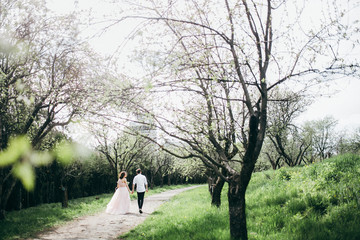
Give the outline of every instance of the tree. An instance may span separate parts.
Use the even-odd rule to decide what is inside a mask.
[[[269,92],[281,84],[299,81],[306,88],[311,84],[314,76],[325,77],[337,73],[352,74],[357,70],[358,66],[340,57],[342,53],[333,49],[345,40],[351,40],[345,32],[351,31],[350,26],[344,29],[341,20],[345,13],[340,6],[329,5],[332,11],[325,16],[331,16],[330,21],[311,25],[308,30],[302,26],[304,19],[291,12],[287,15],[287,10],[293,7],[292,2],[280,1],[249,1],[245,0],[233,2],[224,0],[224,2],[204,1],[169,2],[147,1],[145,6],[140,10],[147,12],[141,16],[131,17],[149,20],[148,25],[155,23],[158,28],[151,28],[151,35],[162,36],[161,40],[145,44],[147,50],[139,51],[143,60],[150,60],[146,69],[154,70],[143,88],[151,103],[151,107],[145,102],[142,107],[134,101],[134,106],[146,115],[154,118],[153,125],[169,137],[174,138],[183,143],[178,145],[178,151],[165,150],[180,158],[199,158],[205,166],[213,171],[229,185],[228,195],[231,237],[235,239],[247,239],[245,193],[264,141],[267,124]],[[162,147],[161,141],[153,140]],[[164,28],[158,27],[161,23]],[[144,3],[139,3],[140,8]]]
[[[211,204],[219,208],[221,205],[221,194],[223,187],[225,183],[224,179],[219,176],[215,173],[209,169],[207,169],[208,185],[209,190],[211,197]]]
[[[290,92],[288,93],[284,92],[282,93],[278,93],[274,96],[270,98],[269,110],[268,113],[269,117],[268,119],[267,136],[273,146],[268,146],[264,152],[271,163],[273,169],[280,167],[282,159],[288,166],[295,166],[300,164],[305,161],[304,155],[310,147],[312,143],[306,136],[301,135],[301,129],[295,125],[294,121],[296,117],[304,111],[308,103],[301,95]],[[274,148],[277,154],[272,154]]]
[[[360,152],[360,128],[358,128],[349,136],[345,134],[346,133],[340,135],[340,137],[336,147],[336,153],[339,154],[351,153],[356,154]]]
[[[91,80],[86,67],[94,63],[93,55],[78,38],[77,22],[74,15],[64,16],[50,16],[43,1],[27,1],[9,0],[0,3],[0,15],[1,19],[0,30],[2,34],[0,40],[0,150],[5,151],[9,146],[9,142],[12,137],[23,135],[29,140],[33,149],[41,149],[41,141],[54,129],[68,125],[75,117],[82,115],[84,103],[88,103],[88,96],[85,80]],[[7,166],[0,169],[0,218],[3,218],[8,199],[16,183],[16,178],[12,177],[12,173],[19,171],[25,171],[30,174],[17,174],[28,178],[29,182],[33,182],[34,176],[33,162],[24,156],[20,156],[12,166]]]
[[[153,188],[155,184],[155,178],[158,177],[160,181],[160,186],[162,187],[164,183],[164,177],[169,175],[171,167],[173,160],[169,154],[162,152],[158,150],[159,151],[151,151],[143,160],[141,164],[143,169],[145,168],[149,169],[147,171],[150,173],[149,182],[151,188]]]
[[[109,133],[101,133],[97,132],[97,137],[99,145],[98,144],[97,150],[105,157],[113,171],[114,180],[117,181],[119,176],[118,175],[120,171],[125,171],[129,172],[134,166],[139,163],[140,159],[142,159],[146,153],[149,142],[139,137],[133,136],[126,133],[120,134],[122,135],[117,135],[116,140],[112,141]]]
[[[304,130],[311,137],[312,141],[312,153],[316,159],[317,157],[321,161],[329,157],[335,153],[336,143],[337,145],[338,139],[336,134],[335,129],[337,122],[333,117],[328,116],[322,119],[310,121],[305,123]]]

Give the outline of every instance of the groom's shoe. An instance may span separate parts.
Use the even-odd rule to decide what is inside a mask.
[[[139,212],[141,215],[143,213],[141,209],[140,208]]]

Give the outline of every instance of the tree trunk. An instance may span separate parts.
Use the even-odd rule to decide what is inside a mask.
[[[211,196],[212,196],[213,192],[213,188],[215,184],[214,181],[215,177],[210,176],[209,175],[207,179],[208,185],[208,189]]]
[[[229,207],[230,225],[230,233],[232,239],[241,240],[248,240],[247,234],[246,213],[245,194],[246,190],[251,178],[252,173],[262,145],[263,138],[258,138],[258,118],[254,115],[250,117],[249,127],[250,129],[249,134],[249,138],[248,142],[247,149],[243,158],[243,162],[240,174],[235,174],[233,173],[228,182],[229,183],[228,196]],[[265,130],[265,126],[261,129]],[[263,134],[259,135],[263,137]],[[266,118],[266,112],[265,115]]]
[[[151,174],[150,181],[150,188],[153,189],[154,187],[154,179],[153,174]]]
[[[212,200],[211,204],[219,208],[221,205],[221,193],[225,182],[222,178],[218,177],[216,182],[212,187],[211,196],[212,194]]]
[[[160,185],[162,188],[164,184],[164,180],[163,176],[159,175],[161,176],[160,179]]]
[[[117,168],[116,167],[112,170],[114,170],[114,178],[117,185],[117,182],[119,178],[119,174]]]
[[[61,186],[60,188],[63,192],[62,208],[67,208],[68,206],[68,192],[67,187]]]
[[[22,187],[20,184],[16,184],[15,189],[13,192],[14,196],[14,209],[17,210],[21,210],[23,207],[22,200],[23,196]]]
[[[245,199],[245,195],[246,189],[237,182],[229,182],[228,199],[229,207],[230,225],[230,229],[231,239],[242,240],[247,240],[247,233],[246,216],[245,207],[246,209]]]
[[[0,183],[0,194],[1,192],[0,199],[0,219],[5,219],[6,207],[10,196],[16,184],[17,180],[12,177],[10,177],[9,182],[10,180],[9,185],[6,185],[6,183]]]
[[[171,184],[171,174],[169,174],[168,177],[168,186],[172,185]]]
[[[279,157],[277,157],[275,161],[272,161],[270,158],[270,160],[273,170],[275,170],[279,168],[280,168],[280,163],[279,165],[281,158]]]

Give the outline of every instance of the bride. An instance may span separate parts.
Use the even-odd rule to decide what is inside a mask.
[[[106,213],[113,214],[125,214],[129,212],[130,206],[130,196],[129,194],[130,190],[127,183],[126,176],[127,178],[127,174],[125,171],[121,171],[119,175],[119,179],[117,183],[117,187],[115,192],[109,203],[107,204]]]

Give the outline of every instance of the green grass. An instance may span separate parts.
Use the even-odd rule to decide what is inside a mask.
[[[276,171],[272,170],[254,174],[247,191],[247,219],[249,239],[256,240],[314,239],[319,240],[345,240],[360,239],[360,156],[346,155],[333,158],[320,163],[313,164],[302,167],[284,168]],[[229,232],[229,222],[227,198],[227,186],[225,186],[222,195],[222,205],[220,209],[210,206],[210,196],[205,185],[198,188],[181,193],[163,205],[145,220],[145,222],[119,238],[128,240],[137,239],[170,239],[197,239],[201,240],[212,239],[230,239]],[[69,209],[62,209],[60,204],[47,204],[37,207],[9,213],[6,221],[0,221],[0,239],[13,239],[29,237],[42,230],[82,215],[103,211],[112,194],[100,195],[98,200],[92,197],[70,201]],[[148,195],[171,189],[178,188],[178,185],[150,191]]]
[[[154,239],[158,240],[165,239],[179,239],[183,240],[192,239],[227,239],[228,233],[228,224],[227,217],[228,215],[225,207],[218,209],[210,206],[209,197],[207,186],[201,186],[201,187],[182,193],[173,197],[171,201],[163,205],[148,218],[145,221],[145,222],[127,234],[121,237],[127,239]]]
[[[310,239],[323,240],[350,240],[360,239],[360,156],[346,155],[330,159],[323,162],[302,167],[290,168],[285,168],[275,171],[267,171],[254,174],[247,191],[247,219],[249,239],[264,240]],[[220,209],[210,206],[210,196],[205,185],[199,188],[182,193],[163,205],[142,224],[119,238],[128,240],[139,239],[154,239],[159,240],[186,239],[230,239],[229,232],[228,207],[226,193],[228,189],[225,185],[222,195],[222,205]]]
[[[18,211],[9,212],[7,215],[5,220],[0,220],[0,239],[14,239],[34,237],[36,233],[64,223],[65,222],[81,216],[93,214],[105,210],[107,204],[110,200],[113,194],[105,194],[89,197],[70,200],[68,208],[62,208],[60,203],[45,204]],[[150,190],[146,195],[147,196],[169,190],[191,186],[189,185],[176,185],[172,186],[165,186],[161,188],[155,188]],[[132,199],[136,199],[136,194],[130,195]]]

